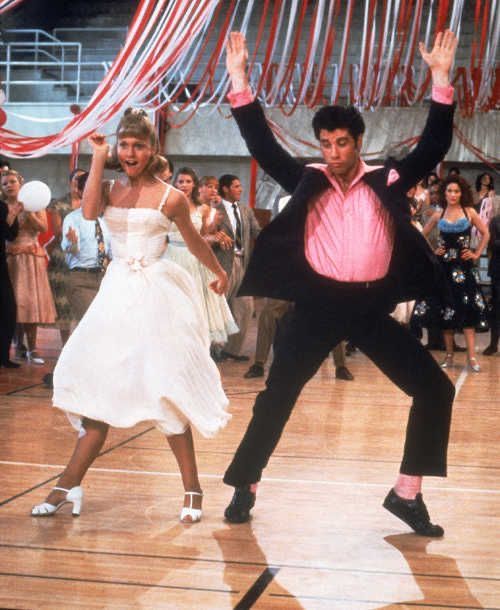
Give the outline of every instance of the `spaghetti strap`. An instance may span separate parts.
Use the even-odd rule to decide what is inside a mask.
[[[164,205],[167,199],[172,187],[169,183],[168,185],[167,183],[165,191],[159,204],[158,209],[160,211],[162,211]]]

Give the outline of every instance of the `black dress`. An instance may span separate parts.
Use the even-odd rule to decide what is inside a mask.
[[[470,248],[471,223],[465,216],[454,222],[450,222],[443,218],[438,221],[439,235],[438,246],[444,248],[445,252],[439,258],[451,290],[452,302],[449,306],[444,307],[437,300],[429,299],[418,301],[415,306],[413,314],[413,321],[422,326],[437,325],[446,330],[460,330],[464,328],[475,328],[479,331],[488,330],[486,303],[479,282],[478,272],[472,260],[462,260],[461,255],[462,251]]]
[[[5,245],[6,240],[12,241],[17,237],[18,231],[18,225],[17,218],[11,226],[7,223],[8,207],[5,202],[0,201],[0,365],[5,364],[9,359],[9,350],[11,341],[15,331],[16,319],[16,306],[15,299],[7,268]]]

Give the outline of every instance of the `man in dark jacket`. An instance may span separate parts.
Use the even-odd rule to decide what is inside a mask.
[[[453,90],[448,77],[457,45],[453,32],[438,33],[433,49],[429,53],[421,43],[420,51],[432,74],[433,93],[427,122],[418,146],[401,161],[390,159],[381,167],[369,167],[359,158],[365,122],[354,107],[327,106],[317,111],[312,123],[325,163],[304,167],[278,145],[249,86],[245,68],[248,53],[243,35],[232,33],[227,47],[227,65],[232,83],[230,99],[235,119],[253,157],[292,197],[286,208],[260,234],[239,294],[264,296],[295,301],[295,306],[276,338],[274,359],[264,390],[257,397],[251,421],[223,480],[237,489],[225,513],[226,520],[236,523],[247,521],[255,501],[256,486],[280,436],[303,386],[315,373],[333,346],[343,339],[350,339],[399,387],[413,398],[400,473],[383,506],[424,536],[443,536],[444,529],[431,523],[421,493],[422,475],[445,476],[447,451],[454,387],[433,358],[411,334],[389,316],[395,303],[438,292],[441,285],[440,267],[428,243],[411,223],[406,192],[442,160],[451,144],[453,113]]]
[[[16,323],[16,305],[15,298],[8,272],[5,248],[5,240],[12,241],[17,237],[19,228],[17,217],[22,210],[22,205],[18,202],[10,209],[5,201],[0,201],[0,367],[11,368],[18,368],[19,364],[12,362],[9,358],[9,351],[11,342],[15,331]]]
[[[490,239],[488,247],[489,260],[488,273],[491,279],[491,285],[492,297],[490,342],[483,352],[483,355],[490,356],[494,354],[498,351],[498,343],[500,335],[500,214],[496,214],[492,219],[489,226],[490,234]]]

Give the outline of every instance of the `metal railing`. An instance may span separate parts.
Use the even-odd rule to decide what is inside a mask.
[[[17,87],[42,87],[65,86],[70,96],[69,103],[80,103],[82,95],[82,86],[90,87],[84,97],[88,97],[98,85],[109,69],[112,61],[83,61],[84,44],[78,41],[64,41],[58,38],[56,34],[87,33],[126,33],[126,28],[56,28],[52,34],[40,29],[6,29],[2,32],[6,40],[0,40],[0,81],[5,92],[6,102],[14,103],[22,100],[15,99],[19,90]],[[96,72],[95,78],[85,79],[85,73]],[[118,52],[120,44],[117,49],[110,49],[109,55]],[[34,70],[35,74],[26,75],[23,71]]]

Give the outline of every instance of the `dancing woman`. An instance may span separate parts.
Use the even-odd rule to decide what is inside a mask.
[[[82,202],[84,218],[94,221],[102,212],[111,234],[113,257],[96,297],[63,349],[55,370],[53,404],[65,411],[79,435],[75,450],[57,485],[43,503],[32,508],[32,516],[51,516],[66,502],[72,503],[74,516],[80,513],[82,498],[82,479],[102,448],[109,426],[130,427],[142,421],[153,421],[166,436],[179,465],[185,492],[181,521],[194,522],[200,520],[202,493],[198,477],[191,425],[206,437],[211,437],[228,422],[227,399],[222,388],[218,371],[209,354],[208,329],[190,276],[184,269],[162,257],[166,244],[166,236],[174,221],[185,240],[187,247],[215,276],[210,288],[221,295],[227,287],[227,277],[210,249],[191,222],[187,200],[181,192],[156,178],[158,145],[154,128],[143,111],[128,109],[119,123],[114,156],[125,176],[113,183],[103,183],[103,172],[108,156],[108,145],[103,135],[93,134],[89,140],[93,150],[92,163]]]

